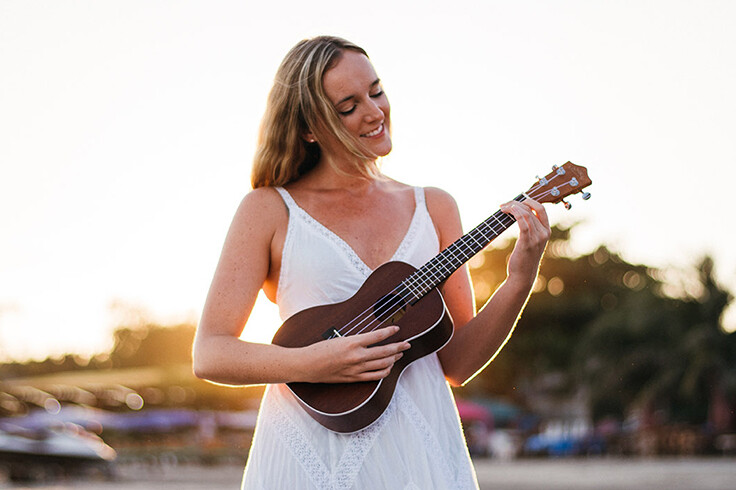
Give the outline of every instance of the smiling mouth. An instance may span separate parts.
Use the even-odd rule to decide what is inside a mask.
[[[384,128],[384,124],[382,123],[378,128],[368,133],[363,134],[361,137],[366,137],[368,138],[380,135]]]

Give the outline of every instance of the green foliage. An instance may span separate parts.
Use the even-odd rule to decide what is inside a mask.
[[[596,419],[611,415],[621,418],[633,408],[663,411],[671,421],[701,423],[707,420],[717,399],[733,407],[736,402],[736,334],[727,334],[720,326],[721,314],[733,297],[714,280],[712,259],[706,257],[698,267],[699,295],[675,298],[665,295],[660,271],[641,265],[631,264],[603,246],[589,254],[574,257],[569,248],[570,228],[555,227],[541,267],[539,281],[510,341],[489,367],[464,389],[470,394],[492,394],[512,397],[523,402],[525,397],[539,395],[540,379],[557,380],[544,390],[571,395],[582,390],[588,393],[592,415]],[[515,243],[511,241],[502,247],[488,249],[470,263],[478,307],[482,306],[505,277],[505,266]]]
[[[711,419],[719,404],[736,402],[736,394],[732,381],[736,375],[736,335],[727,333],[720,327],[721,314],[731,299],[731,295],[717,284],[713,276],[713,261],[706,257],[698,267],[698,278],[703,290],[698,296],[675,299],[653,295],[646,290],[628,299],[622,307],[598,318],[588,326],[577,350],[579,372],[586,385],[590,385],[595,417],[607,415],[595,410],[604,400],[616,395],[625,406],[664,413],[670,421],[690,423],[710,422],[715,426],[730,426],[734,419],[717,421]]]

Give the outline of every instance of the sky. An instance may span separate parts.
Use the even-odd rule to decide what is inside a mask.
[[[240,200],[249,189],[249,172],[258,126],[275,70],[288,49],[303,38],[326,33],[345,37],[367,49],[391,102],[394,150],[382,164],[387,175],[414,185],[442,187],[455,196],[467,231],[556,165],[569,161],[586,166],[593,181],[590,201],[571,198],[572,208],[548,207],[552,223],[575,223],[574,246],[582,253],[604,244],[631,262],[666,268],[679,283],[706,253],[714,257],[719,281],[736,293],[736,230],[729,191],[736,155],[736,2],[725,0],[388,2],[370,5],[336,1],[291,2],[136,0],[0,0],[0,359],[43,358],[69,352],[87,355],[110,349],[114,327],[143,318],[167,324],[198,319],[229,223]],[[274,307],[261,299],[246,329],[246,338],[266,342],[279,324]],[[729,309],[724,322],[736,330],[736,308]]]

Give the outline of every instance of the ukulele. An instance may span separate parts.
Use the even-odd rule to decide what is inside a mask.
[[[454,272],[515,222],[514,217],[499,210],[475,228],[454,242],[419,269],[402,262],[389,262],[377,268],[351,298],[339,303],[308,308],[287,319],[273,337],[272,343],[285,347],[302,347],[333,338],[367,332],[391,325],[399,325],[400,331],[375,345],[381,345],[408,340],[412,345],[395,364],[387,377],[377,381],[346,383],[320,383],[292,382],[286,384],[298,401],[312,417],[326,428],[339,433],[351,433],[369,426],[385,411],[391,399],[400,375],[409,364],[442,348],[452,337],[453,323],[438,287]],[[568,162],[538,180],[528,191],[517,196],[514,201],[522,202],[530,197],[541,203],[556,203],[562,201],[569,210],[570,204],[562,200],[567,196],[581,191],[591,183],[586,168]],[[582,197],[587,200],[591,195],[585,191]]]

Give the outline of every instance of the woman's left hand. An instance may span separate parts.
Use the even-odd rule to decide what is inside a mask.
[[[546,212],[541,204],[532,199],[527,199],[523,202],[511,201],[500,206],[502,211],[513,216],[517,221],[520,232],[519,238],[510,257],[508,265],[508,278],[528,282],[529,287],[532,286],[537,276],[540,261],[551,235],[551,230]]]

